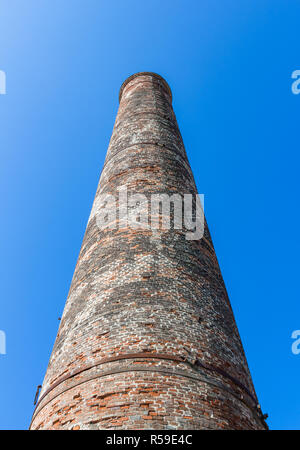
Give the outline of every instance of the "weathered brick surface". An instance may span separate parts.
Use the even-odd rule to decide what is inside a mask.
[[[118,196],[118,187],[127,185],[128,193],[143,193],[149,198],[151,193],[196,193],[195,183],[172,107],[171,91],[165,81],[156,74],[141,73],[127,79],[120,90],[120,105],[108,151],[60,326],[31,426],[33,429],[264,429],[265,425],[257,408],[257,399],[236,325],[207,226],[202,240],[186,241],[184,230],[161,230],[153,233],[149,230],[126,228],[100,230],[96,223],[97,199],[103,192]]]

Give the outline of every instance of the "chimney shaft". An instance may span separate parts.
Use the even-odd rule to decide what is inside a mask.
[[[156,194],[197,194],[195,183],[172,107],[172,93],[166,81],[157,74],[145,72],[133,75],[124,82],[120,91],[120,105],[95,199],[55,343],[31,425],[32,429],[262,429],[267,427],[262,418],[241,342],[206,222],[202,239],[188,240],[184,229],[154,229],[150,227],[160,215],[151,211],[151,198]],[[125,201],[127,197],[128,207],[123,207],[124,217],[114,216],[114,206]],[[140,212],[140,223],[133,227],[129,220]],[[100,218],[104,208],[108,216]],[[135,193],[146,197],[131,198]],[[104,219],[112,225],[103,227]],[[171,219],[176,214],[171,207]]]

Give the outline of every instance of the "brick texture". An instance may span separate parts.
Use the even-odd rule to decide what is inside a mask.
[[[206,223],[203,239],[187,241],[184,230],[168,230],[134,229],[128,226],[100,229],[96,221],[99,195],[112,193],[117,199],[119,186],[126,186],[129,193],[143,193],[148,199],[152,193],[197,193],[193,176],[172,107],[172,96],[169,86],[159,75],[151,73],[138,73],[127,79],[120,89],[120,105],[85,235],[57,336],[30,429],[265,429],[266,425],[262,417],[235,321]]]

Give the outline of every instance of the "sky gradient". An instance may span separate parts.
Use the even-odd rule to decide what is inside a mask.
[[[298,387],[300,356],[292,353],[292,332],[300,328],[299,285],[299,134],[300,96],[292,93],[292,71],[300,69],[299,34],[300,0],[163,0],[140,1],[58,0],[0,0],[0,69],[6,72],[6,95],[0,95],[1,198],[3,207],[0,225],[1,247],[1,288],[0,329],[7,334],[7,354],[0,356],[0,429],[28,429],[33,409],[33,401],[37,385],[42,383],[79,252],[118,107],[118,93],[121,83],[131,74],[141,71],[156,71],[168,81],[173,93],[173,105],[199,192],[205,194],[205,213],[234,312],[262,410],[269,414],[268,425],[273,429],[300,429],[300,393]]]

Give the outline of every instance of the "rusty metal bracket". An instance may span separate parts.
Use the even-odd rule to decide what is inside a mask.
[[[42,386],[40,385],[38,385],[37,388],[34,400],[34,405],[36,405],[40,390]]]

